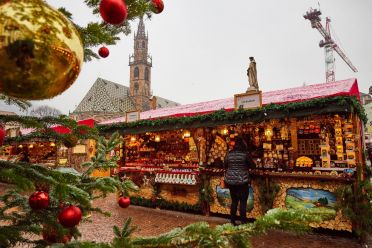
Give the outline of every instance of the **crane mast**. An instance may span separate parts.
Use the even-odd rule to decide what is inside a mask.
[[[303,17],[310,21],[312,27],[318,30],[325,40],[320,40],[319,46],[324,47],[325,57],[326,81],[327,82],[335,82],[335,72],[334,68],[335,64],[335,59],[332,51],[336,51],[339,55],[351,69],[355,72],[357,72],[357,70],[350,60],[336,43],[331,36],[330,28],[330,24],[331,20],[327,16],[326,21],[326,25],[327,26],[323,27],[320,16],[321,15],[321,11],[317,9],[309,9]]]

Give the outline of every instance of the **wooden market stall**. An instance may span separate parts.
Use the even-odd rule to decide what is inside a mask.
[[[155,110],[140,113],[140,121],[126,123],[123,117],[100,123],[100,132],[108,134],[118,130],[124,138],[124,142],[116,151],[120,158],[120,172],[122,176],[131,178],[140,188],[140,192],[132,195],[132,202],[140,205],[209,213],[229,214],[230,197],[229,192],[221,183],[224,174],[223,161],[227,152],[234,144],[235,137],[239,135],[243,138],[256,164],[256,168],[251,170],[252,177],[248,202],[248,217],[257,218],[270,208],[297,208],[306,209],[313,214],[327,216],[327,220],[312,226],[340,230],[352,231],[352,224],[335,208],[336,200],[335,192],[339,187],[355,182],[355,172],[364,162],[363,157],[362,126],[365,116],[359,101],[360,97],[356,78],[331,83],[312,85],[278,91],[264,92],[262,97],[263,107],[249,110],[240,109],[234,110],[234,102],[232,98]]]
[[[46,137],[39,137],[35,134],[33,129],[22,129],[21,132],[23,135],[12,139],[7,146],[5,146],[1,159],[5,160],[24,161],[36,164],[43,164],[50,167],[61,166],[71,166],[75,167],[80,165],[81,163],[89,160],[91,156],[93,156],[95,152],[95,141],[91,140],[80,140],[77,144],[73,141],[74,144],[70,145],[62,143],[58,143],[55,139]],[[71,133],[70,129],[61,125],[52,127],[52,128],[56,133],[66,135]],[[93,128],[95,124],[93,119],[88,119],[86,120],[78,121],[77,125],[84,125]],[[74,146],[72,147],[65,147],[67,146]]]

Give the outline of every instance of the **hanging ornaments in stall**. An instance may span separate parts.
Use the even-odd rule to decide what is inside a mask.
[[[29,198],[29,205],[33,210],[46,209],[49,205],[49,194],[43,191],[35,191]]]
[[[59,223],[64,227],[66,228],[70,228],[76,226],[80,221],[82,217],[82,213],[79,207],[77,207],[72,205],[64,208],[63,209],[58,216]]]
[[[121,208],[125,208],[129,207],[130,203],[130,198],[128,197],[123,197],[123,196],[119,198],[118,203]]]
[[[157,14],[160,14],[164,9],[164,4],[162,0],[151,0],[153,8],[153,12]]]
[[[99,57],[105,58],[109,56],[109,50],[108,48],[103,46],[103,47],[100,48],[98,52],[98,54],[101,56]]]
[[[102,0],[100,4],[99,10],[101,16],[104,21],[110,24],[117,25],[123,23],[126,18],[128,13],[127,11],[127,7],[123,0]]]
[[[2,146],[6,135],[6,133],[5,129],[1,126],[0,127],[0,146]]]
[[[0,1],[0,37],[4,40],[0,44],[0,92],[7,95],[28,100],[37,100],[48,99],[60,94],[67,89],[73,84],[80,72],[83,61],[84,53],[82,42],[78,32],[74,26],[63,14],[47,5],[44,0],[34,0],[30,1]]]

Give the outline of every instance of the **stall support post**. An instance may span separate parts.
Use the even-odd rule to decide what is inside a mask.
[[[360,129],[364,126],[362,124],[361,126],[361,121],[356,114],[350,113],[354,129],[354,133],[356,134],[355,139],[357,140],[357,144],[356,155],[357,153],[356,160],[357,158],[356,165],[358,171],[358,166],[360,170],[360,180],[363,181],[364,179],[364,163],[365,165],[364,156],[364,138],[363,131]]]

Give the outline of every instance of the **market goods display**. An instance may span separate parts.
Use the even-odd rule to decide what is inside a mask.
[[[2,1],[0,4],[0,37],[4,37],[0,43],[0,92],[7,95],[23,99],[32,100],[37,100],[48,99],[60,94],[67,89],[73,84],[80,72],[84,55],[83,46],[78,32],[72,23],[62,14],[52,8],[42,0],[36,0],[32,1]]]
[[[223,162],[227,152],[227,143],[221,137],[217,136],[216,137],[212,146],[209,152],[209,157],[207,162],[209,165],[219,160],[222,162]]]

